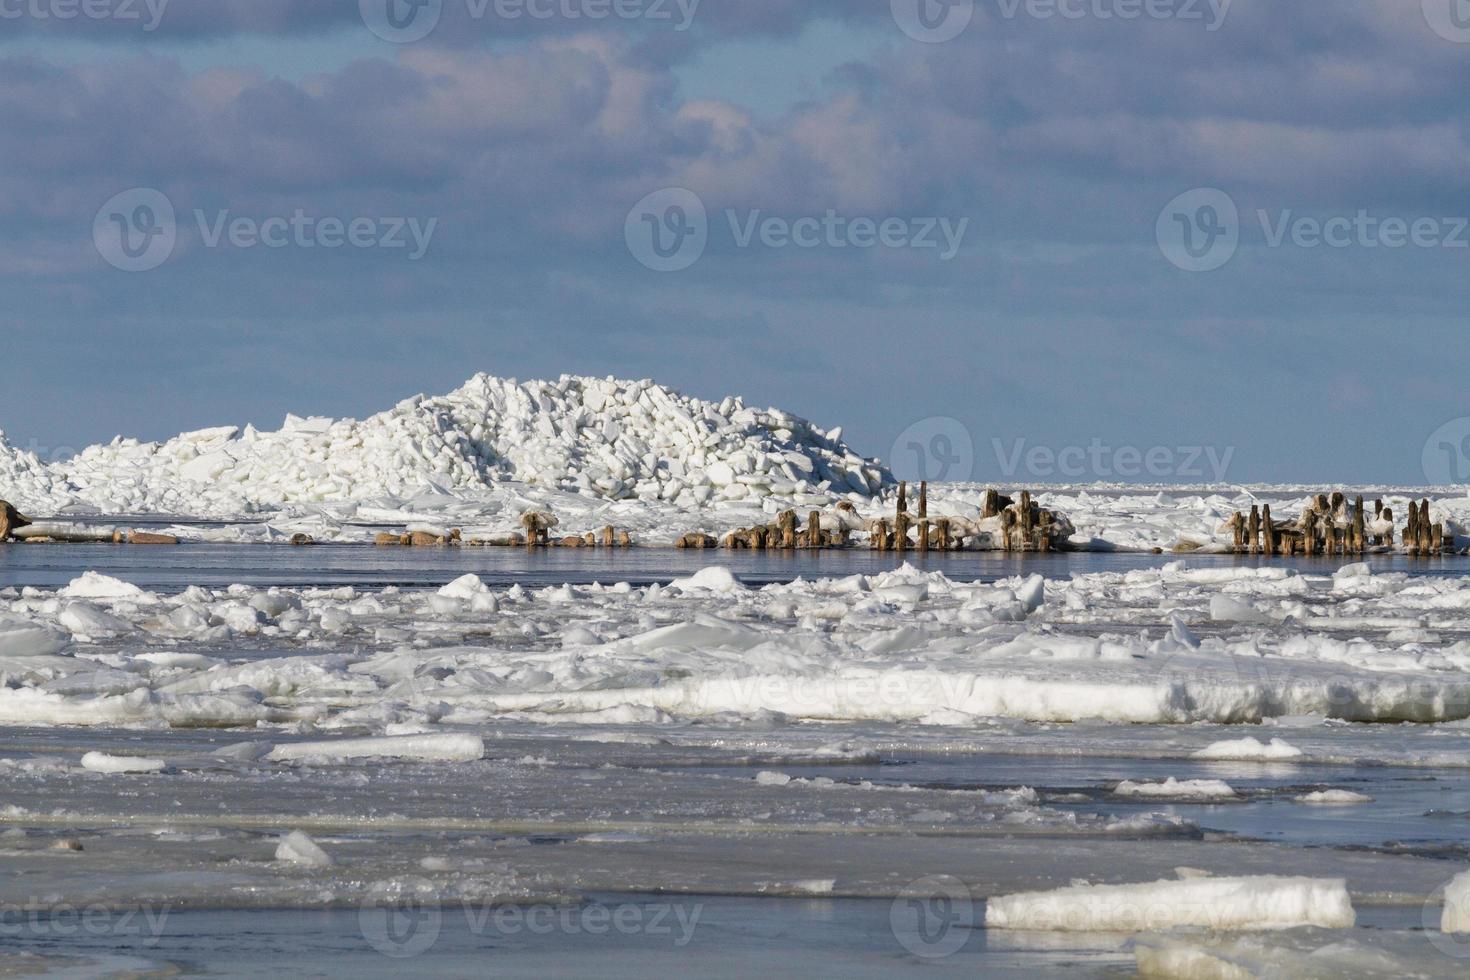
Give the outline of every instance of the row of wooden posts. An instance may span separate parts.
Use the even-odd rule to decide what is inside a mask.
[[[851,533],[847,528],[823,529],[821,511],[811,511],[805,527],[800,527],[795,510],[779,513],[774,523],[734,530],[721,539],[700,532],[681,537],[676,545],[681,549],[774,550],[807,550],[848,547]],[[954,521],[946,516],[931,521],[928,511],[927,481],[919,485],[916,516],[910,513],[909,484],[900,482],[893,519],[881,518],[870,526],[869,547],[875,551],[900,553],[956,550],[964,542],[955,532]],[[1001,519],[1000,541],[1003,551],[1052,551],[1056,546],[1058,524],[1052,511],[1040,508],[1024,490],[1017,502],[993,489],[986,492],[980,520]],[[836,506],[856,518],[858,514],[851,503],[843,502]]]
[[[1238,554],[1274,556],[1355,555],[1365,554],[1372,548],[1393,547],[1395,543],[1394,512],[1377,499],[1373,505],[1374,520],[1369,524],[1364,498],[1359,494],[1349,507],[1345,493],[1317,494],[1298,522],[1273,520],[1270,505],[1252,506],[1248,515],[1237,511],[1232,518],[1234,551]],[[1431,522],[1429,501],[1425,499],[1420,503],[1410,502],[1402,550],[1409,554],[1427,556],[1441,554],[1454,548],[1453,535],[1447,536],[1442,523]]]
[[[427,532],[416,532],[401,534],[387,532],[376,535],[375,543],[380,546],[425,547],[451,547],[463,545],[471,547],[524,547],[531,549],[558,547],[569,548],[585,548],[626,549],[634,547],[631,533],[608,525],[599,534],[595,532],[554,538],[550,534],[552,525],[541,515],[528,515],[522,518],[526,531],[489,538],[475,538],[465,542],[461,531],[454,530],[445,535],[438,535]]]

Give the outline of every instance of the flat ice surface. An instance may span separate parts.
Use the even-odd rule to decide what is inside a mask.
[[[0,559],[54,564],[10,566],[0,601],[0,862],[0,924],[38,904],[12,945],[29,969],[91,973],[206,962],[225,975],[270,972],[270,956],[229,959],[238,922],[266,923],[300,957],[372,977],[402,966],[374,946],[379,913],[400,927],[431,910],[442,928],[412,968],[454,973],[487,948],[503,952],[507,974],[600,967],[617,976],[678,964],[728,976],[834,967],[857,976],[936,968],[993,974],[1313,975],[1460,975],[1464,939],[1439,932],[1450,882],[1470,865],[1463,841],[1470,810],[1470,580],[1391,564],[1347,577],[1320,563],[1268,568],[1221,559],[1027,562],[841,567],[808,578],[650,565],[626,582],[598,567],[516,583],[446,552],[402,567],[368,549],[275,550],[300,578],[288,585],[248,567],[191,585],[184,563],[165,574],[158,552],[131,551],[131,568],[111,548],[0,548]],[[984,928],[991,898],[1091,887],[1089,894],[1151,894],[1159,881],[1206,892],[1239,878],[1250,910],[1298,894],[1260,879],[1339,880],[1358,921],[1304,914],[1305,929],[1237,919],[1234,934],[1179,932],[1185,921],[1124,923],[1117,934]],[[648,933],[588,933],[602,906],[688,912],[702,901],[716,907],[685,948]],[[63,907],[174,914],[154,947],[55,930]],[[552,916],[549,933],[485,931],[488,914]],[[316,939],[270,916],[272,909],[305,909],[325,925]],[[349,584],[311,583],[307,556],[325,554]],[[1336,891],[1310,908],[1343,910]],[[115,562],[87,576],[90,557]]]

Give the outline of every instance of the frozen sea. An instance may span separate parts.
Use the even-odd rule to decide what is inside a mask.
[[[0,546],[0,932],[0,974],[61,976],[468,975],[891,975],[911,972],[1107,976],[1463,976],[1470,971],[1470,939],[1440,932],[1445,887],[1470,864],[1470,560],[1377,556],[1362,564],[1111,553],[1038,556],[713,553],[394,549],[199,544],[161,550],[82,545]],[[1062,890],[1081,884],[1159,886],[1133,906],[1102,891],[1110,928],[986,928],[995,898]],[[1224,898],[1195,910],[1170,897],[1169,884],[1212,879],[1275,883],[1240,898],[1281,918],[1241,928]],[[1291,903],[1301,881],[1343,883],[1354,921],[1313,924],[1321,909]]]

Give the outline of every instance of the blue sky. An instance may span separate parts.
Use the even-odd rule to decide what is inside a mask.
[[[1107,0],[702,0],[686,22],[676,1],[624,0],[636,17],[590,18],[612,0],[554,0],[546,17],[474,15],[475,0],[443,0],[432,34],[395,44],[370,30],[371,0],[170,0],[150,31],[145,0],[94,0],[105,17],[58,19],[65,0],[5,0],[0,6],[0,311],[11,341],[0,423],[12,443],[52,453],[121,434],[152,439],[215,423],[277,425],[286,412],[361,416],[419,391],[447,391],[478,370],[527,379],[569,373],[646,377],[711,398],[734,392],[844,428],[856,449],[885,457],[958,426],[972,448],[962,465],[977,480],[1042,482],[1036,470],[1005,471],[1016,447],[1057,455],[1074,446],[1170,450],[1182,480],[1184,450],[1213,449],[1232,481],[1424,482],[1422,451],[1431,433],[1470,414],[1458,367],[1470,353],[1467,131],[1470,32],[1451,0],[1159,0],[1153,5]],[[162,197],[175,212],[168,239],[142,236],[139,188]],[[150,249],[139,272],[106,240],[127,230]],[[673,236],[700,215],[671,208],[673,187],[702,208],[701,236]],[[679,247],[667,272],[650,248],[653,229]],[[338,243],[355,222],[361,244]],[[1110,477],[1092,462],[1080,479]]]

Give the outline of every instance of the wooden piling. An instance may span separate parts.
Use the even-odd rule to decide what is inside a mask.
[[[1304,554],[1308,556],[1314,555],[1316,551],[1316,538],[1318,530],[1317,524],[1318,516],[1314,509],[1307,509],[1303,516],[1303,544]]]
[[[997,491],[992,488],[986,491],[982,507],[981,518],[983,520],[994,518],[1000,515],[999,496]]]
[[[778,522],[780,537],[780,547],[786,550],[794,550],[797,545],[797,529],[798,519],[794,510],[788,510],[781,513],[778,518]]]
[[[1252,505],[1247,526],[1248,549],[1250,555],[1260,555],[1260,537],[1261,517],[1259,505]]]

